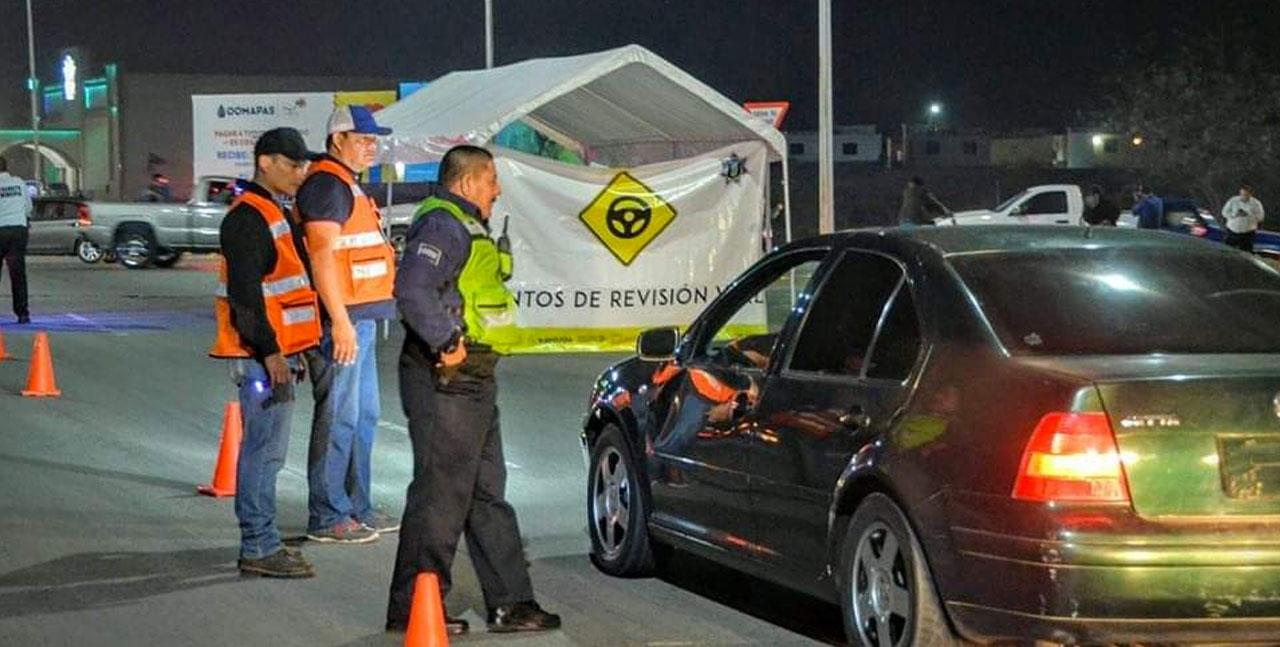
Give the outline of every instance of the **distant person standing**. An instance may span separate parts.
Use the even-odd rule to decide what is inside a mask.
[[[1255,234],[1265,216],[1263,204],[1254,196],[1251,185],[1242,184],[1237,195],[1227,201],[1221,212],[1227,231],[1224,242],[1229,246],[1252,253]]]
[[[1104,194],[1101,186],[1093,184],[1085,198],[1086,211],[1083,218],[1087,224],[1097,226],[1116,226],[1119,218],[1119,207]]]
[[[157,173],[152,175],[151,181],[143,195],[143,201],[150,202],[168,202],[172,199],[170,181],[168,177],[162,174]]]
[[[1164,201],[1149,188],[1139,184],[1133,192],[1134,204],[1131,211],[1137,219],[1137,227],[1143,229],[1162,229],[1164,219]]]
[[[901,204],[898,216],[898,225],[933,225],[935,216],[943,216],[949,214],[950,210],[927,189],[923,179],[918,176],[913,176],[908,181],[903,191]]]
[[[25,258],[28,241],[28,223],[33,210],[33,204],[24,181],[8,173],[6,159],[0,156],[0,261],[7,265],[10,278],[14,312],[17,317],[17,324],[30,324]]]

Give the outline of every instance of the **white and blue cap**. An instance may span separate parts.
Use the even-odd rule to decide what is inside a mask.
[[[351,132],[359,134],[388,135],[392,134],[392,129],[379,126],[374,119],[372,112],[369,108],[359,105],[348,105],[336,107],[329,119],[327,131],[330,135],[343,132]]]

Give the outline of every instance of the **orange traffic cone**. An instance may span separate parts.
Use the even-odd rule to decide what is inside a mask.
[[[416,576],[414,594],[404,643],[404,647],[447,647],[449,643],[438,578],[435,572],[421,572]]]
[[[5,348],[3,336],[2,331],[0,331],[0,361],[6,360],[10,356],[8,356]]]
[[[234,401],[225,404],[220,448],[211,485],[202,485],[197,488],[198,493],[215,497],[235,496],[236,491],[238,458],[241,442],[243,425],[240,404]]]
[[[32,357],[26,389],[22,391],[22,396],[33,397],[57,397],[61,395],[61,391],[57,389],[51,352],[47,334],[43,332],[38,332],[35,337]]]

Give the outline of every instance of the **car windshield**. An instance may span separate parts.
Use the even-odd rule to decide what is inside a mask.
[[[1001,203],[992,210],[998,212],[1002,211],[1017,201],[1020,200],[1028,194],[1028,191],[1024,191],[1014,195]]]
[[[958,255],[949,258],[1007,349],[1016,354],[1058,355],[1180,353],[1280,353],[1280,274],[1262,262],[1228,249],[1195,251],[1131,247]]]

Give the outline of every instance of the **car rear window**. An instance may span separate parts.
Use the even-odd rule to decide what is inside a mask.
[[[978,302],[1005,347],[1013,353],[1051,355],[1181,353],[1280,353],[1280,274],[1263,262],[1227,249],[1198,251],[1132,247],[957,255],[949,259]]]

